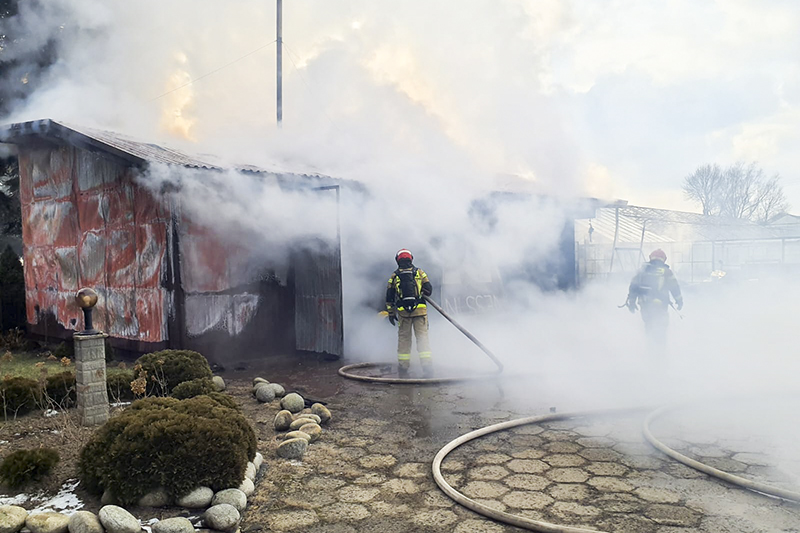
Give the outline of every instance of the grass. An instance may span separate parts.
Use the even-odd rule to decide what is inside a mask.
[[[41,374],[41,364],[38,368],[36,365],[42,362],[43,368],[47,370],[47,374],[51,375],[66,371],[75,371],[75,364],[74,359],[60,360],[48,352],[35,353],[31,352],[7,352],[0,357],[0,378],[7,377],[23,377],[36,380]],[[110,376],[123,371],[112,363],[107,368],[107,374]]]

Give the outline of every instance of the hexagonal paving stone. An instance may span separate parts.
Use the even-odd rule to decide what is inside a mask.
[[[583,448],[580,445],[574,442],[566,441],[556,441],[554,442],[549,442],[543,446],[543,449],[553,454],[573,454],[581,450]]]
[[[440,469],[444,472],[452,472],[464,470],[466,467],[465,463],[461,461],[448,458],[442,464]]]
[[[689,453],[693,454],[700,457],[726,458],[731,455],[728,451],[721,448],[717,446],[694,446],[689,449]]]
[[[629,467],[635,470],[657,470],[664,466],[664,464],[662,460],[647,456],[628,456],[620,459],[620,462]]]
[[[743,472],[747,469],[747,465],[733,459],[705,457],[700,461],[707,465],[725,472],[734,473]]]
[[[680,500],[680,496],[676,493],[668,490],[648,487],[639,487],[634,490],[634,494],[643,500],[653,503],[678,503]]]
[[[628,492],[632,491],[634,487],[619,478],[613,477],[593,477],[588,482],[588,484],[596,488],[597,490],[605,492]]]
[[[468,470],[467,477],[471,479],[486,480],[491,480],[493,481],[502,479],[510,474],[503,466],[494,465],[488,465]]]
[[[453,507],[455,504],[455,502],[445,495],[439,490],[433,490],[425,493],[424,497],[424,501],[427,506],[433,507],[446,508]]]
[[[338,491],[338,496],[341,501],[351,503],[363,503],[371,500],[380,493],[379,489],[354,486],[345,486]]]
[[[603,424],[593,425],[579,426],[574,428],[573,431],[577,433],[586,437],[604,437],[608,435],[613,431],[613,427],[609,425]]]
[[[565,520],[574,520],[575,518],[579,518],[583,519],[597,517],[601,512],[600,508],[590,505],[584,505],[574,502],[570,502],[556,501],[550,509],[550,512],[555,516]]]
[[[469,519],[458,524],[454,530],[454,533],[503,533],[506,529],[503,525],[493,522],[488,519],[481,520]]]
[[[531,448],[539,449],[545,445],[547,441],[538,436],[528,435],[519,435],[514,437],[510,442],[510,446],[512,449]]]
[[[371,501],[369,505],[373,513],[380,516],[408,516],[411,512],[411,510],[407,504],[388,503],[383,501]]]
[[[546,473],[545,476],[552,481],[564,483],[581,483],[586,481],[590,477],[588,473],[581,469],[577,468],[554,468]]]
[[[427,511],[415,512],[412,514],[411,521],[418,526],[427,528],[434,527],[446,527],[451,525],[457,521],[458,519],[457,515],[451,510],[439,509]]]
[[[376,454],[360,458],[358,463],[365,468],[388,468],[395,465],[397,461],[392,455],[386,455]]]
[[[335,522],[339,521],[346,522],[360,521],[370,516],[370,511],[363,505],[352,503],[335,503],[319,510],[318,513],[323,520],[330,522]]]
[[[302,528],[306,528],[318,522],[319,520],[315,511],[301,510],[299,511],[294,511],[270,513],[267,518],[269,525],[271,531],[289,531]]]
[[[391,479],[381,485],[382,489],[393,494],[414,494],[419,492],[422,487],[418,482],[410,479],[396,479]]]
[[[601,448],[612,447],[617,443],[613,439],[605,437],[585,437],[576,440],[575,442],[586,448]]]
[[[545,430],[540,426],[532,424],[527,424],[529,425],[520,426],[512,429],[511,431],[513,434],[524,435],[539,435]]]
[[[283,496],[282,501],[289,507],[295,507],[316,509],[337,502],[336,493],[329,491],[303,491],[303,493]]]
[[[683,506],[659,504],[648,506],[645,510],[645,516],[659,524],[666,525],[686,527],[692,527],[698,525],[701,518],[700,514]]]
[[[624,442],[623,443],[619,443],[613,446],[613,449],[624,455],[651,455],[655,453],[654,448],[646,442]]]
[[[535,448],[530,448],[512,453],[513,458],[526,459],[539,459],[547,454],[543,451]]]
[[[622,455],[615,451],[607,448],[588,448],[578,452],[578,455],[590,461],[604,461],[608,462],[621,460]]]
[[[656,533],[658,526],[651,520],[641,516],[621,514],[623,515],[613,515],[597,522],[597,527],[604,531],[612,531],[615,533]]]
[[[594,475],[601,476],[623,476],[630,470],[622,464],[612,462],[598,462],[587,464],[584,468]]]
[[[421,463],[405,463],[394,469],[394,474],[400,477],[409,478],[419,478],[427,476],[429,468],[427,464]]]
[[[525,509],[542,509],[554,502],[553,498],[546,494],[540,492],[514,491],[506,495],[502,498],[502,502],[512,508]]]
[[[544,457],[542,460],[554,467],[572,467],[581,466],[586,463],[586,460],[575,454],[555,454]]]
[[[377,485],[382,483],[386,481],[387,477],[385,475],[377,473],[368,473],[356,479],[352,482],[361,485]]]
[[[614,513],[633,513],[640,514],[646,504],[630,493],[618,492],[616,493],[605,493],[593,499],[592,503],[607,512]]]
[[[340,479],[330,477],[316,476],[309,479],[306,483],[306,488],[313,490],[334,490],[346,484],[346,482]]]
[[[498,482],[476,481],[472,481],[467,484],[461,492],[465,495],[471,498],[483,498],[487,499],[496,498],[508,492],[510,489]]]
[[[540,491],[552,483],[551,481],[544,477],[536,475],[524,474],[514,474],[504,479],[503,483],[513,488],[534,491]]]
[[[475,464],[501,464],[511,460],[511,457],[503,453],[488,453],[479,455],[475,460]]]
[[[772,464],[768,458],[765,455],[756,453],[736,453],[732,458],[732,459],[748,465],[755,466],[771,466]]]
[[[545,422],[540,425],[546,429],[555,430],[572,430],[583,423],[579,421],[573,420],[566,419],[568,420],[560,420]]]
[[[549,465],[539,460],[514,459],[506,464],[506,467],[512,471],[518,473],[540,473],[550,469]]]
[[[556,500],[583,500],[589,498],[592,493],[586,485],[582,484],[554,484],[547,488],[547,493],[552,496]]]
[[[502,511],[506,511],[507,507],[505,504],[498,500],[493,499],[473,498],[473,502],[474,501],[481,504],[491,509]]]
[[[547,430],[542,432],[539,436],[548,441],[570,441],[575,440],[579,437],[576,434],[570,431],[556,430]]]

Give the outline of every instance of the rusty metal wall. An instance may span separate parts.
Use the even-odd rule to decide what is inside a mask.
[[[295,298],[295,320],[296,346],[298,350],[339,355],[343,355],[342,288],[340,247],[336,244],[317,240],[296,251],[293,255]]]
[[[74,294],[80,287],[88,286],[97,290],[101,298],[95,313],[95,324],[114,337],[145,343],[160,343],[167,340],[166,320],[170,296],[162,284],[169,220],[167,212],[146,190],[134,184],[132,167],[94,153],[72,147],[34,147],[22,145],[20,149],[20,167],[27,315],[32,332],[45,336],[65,334],[82,326],[81,314],[74,302]]]

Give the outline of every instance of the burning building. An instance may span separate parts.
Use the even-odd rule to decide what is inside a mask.
[[[30,334],[46,340],[65,339],[82,326],[73,295],[83,286],[95,288],[102,298],[96,312],[95,325],[110,335],[113,346],[124,351],[139,353],[168,348],[197,349],[219,364],[267,355],[303,351],[342,355],[343,342],[342,298],[340,246],[336,239],[312,246],[293,242],[288,260],[271,261],[225,235],[195,221],[181,209],[180,202],[165,201],[137,180],[151,163],[212,173],[224,170],[218,166],[157,145],[134,141],[113,133],[72,126],[49,119],[9,125],[0,129],[0,142],[17,145],[20,169],[27,318]],[[337,190],[339,182],[325,176],[268,172],[252,166],[235,169],[259,179],[275,179],[280,187]]]

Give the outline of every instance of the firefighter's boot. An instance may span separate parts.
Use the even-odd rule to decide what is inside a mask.
[[[409,377],[409,373],[410,361],[398,361],[398,374],[401,379],[405,379]]]
[[[421,364],[423,372],[424,378],[434,378],[434,371],[432,362],[429,358],[421,360]]]

